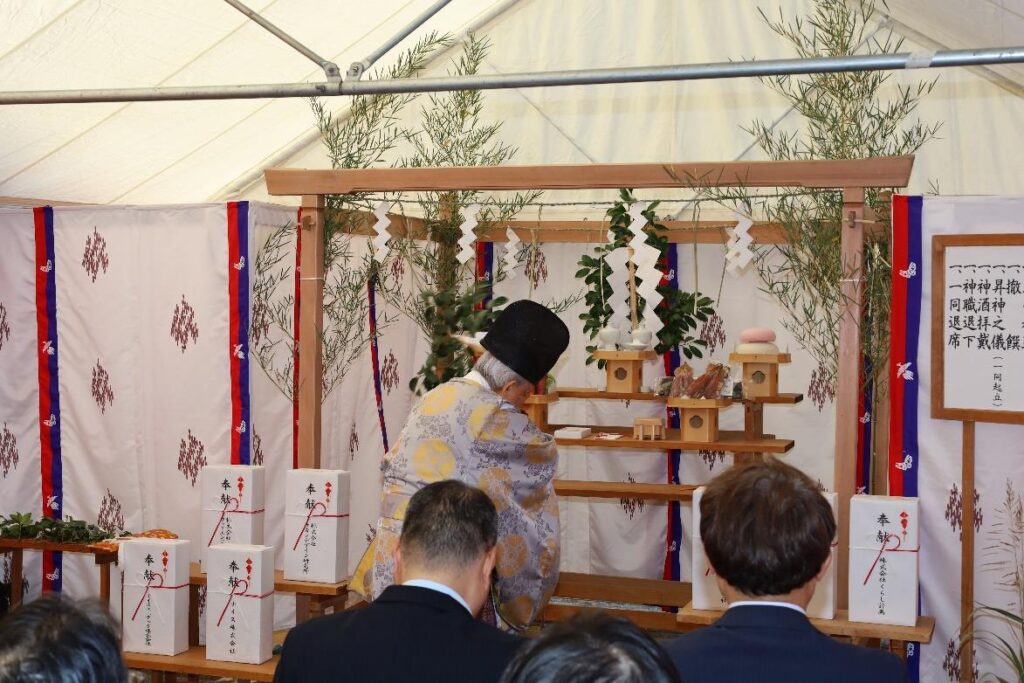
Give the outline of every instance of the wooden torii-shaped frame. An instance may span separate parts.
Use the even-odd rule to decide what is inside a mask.
[[[480,190],[551,190],[686,187],[686,178],[696,186],[837,188],[843,191],[841,312],[839,332],[834,475],[834,483],[839,499],[839,553],[837,579],[840,608],[846,608],[847,594],[849,503],[856,486],[861,301],[863,290],[861,267],[864,252],[865,188],[899,188],[907,186],[914,160],[911,155],[857,160],[768,161],[713,163],[667,163],[365,169],[341,170],[267,169],[264,174],[270,195],[301,196],[300,304],[299,319],[298,458],[301,467],[319,467],[321,440],[321,393],[324,267],[322,253],[326,195],[369,192]]]

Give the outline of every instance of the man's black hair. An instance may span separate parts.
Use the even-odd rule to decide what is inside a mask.
[[[0,621],[0,683],[124,683],[128,678],[123,661],[117,626],[106,607],[94,601],[77,602],[58,594],[49,594],[21,606]]]
[[[680,683],[680,678],[671,660],[658,644],[629,620],[601,612],[579,614],[550,628],[523,648],[505,671],[501,683]]]
[[[484,491],[456,480],[445,480],[427,485],[413,495],[407,509],[401,535],[400,546],[405,557],[423,567],[434,568],[467,566],[497,544],[497,514],[494,504]]]

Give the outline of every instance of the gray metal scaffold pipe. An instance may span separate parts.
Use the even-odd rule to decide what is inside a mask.
[[[644,82],[697,80],[903,69],[955,67],[1024,63],[1024,46],[1012,47],[878,55],[862,55],[804,59],[791,59],[585,70],[530,73],[385,80],[255,85],[0,92],[0,105],[137,101],[253,99],[424,92],[542,87]]]
[[[432,17],[452,0],[438,0],[376,50],[362,60],[351,64],[346,75],[350,78],[357,80],[368,70],[385,54]]]

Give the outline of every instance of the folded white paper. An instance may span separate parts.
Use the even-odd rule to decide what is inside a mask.
[[[700,503],[705,487],[700,487],[693,491],[692,504],[692,531],[691,535],[692,545],[691,565],[692,587],[692,608],[702,610],[723,610],[727,608],[727,604],[718,587],[716,576],[706,556],[700,532]]]
[[[837,558],[835,551],[835,546],[832,548],[832,562],[823,578],[818,582],[812,599],[807,608],[807,614],[811,618],[834,620],[838,602],[835,587],[835,562]],[[833,492],[822,493],[829,501],[833,513],[833,517],[837,519],[837,494]]]
[[[212,546],[208,550],[206,624],[206,659],[258,664],[270,660],[272,653],[274,576],[273,571],[274,555],[272,547],[258,545],[225,544]]]
[[[849,617],[851,621],[910,626],[916,625],[919,578],[919,550],[918,499],[912,498],[862,495],[853,497],[850,504],[851,538],[849,576]]]
[[[176,655],[188,649],[188,621],[190,542],[185,540],[144,539],[127,540],[119,544],[119,565],[122,569],[122,638],[124,651],[165,655]]]
[[[263,467],[235,465],[208,465],[202,469],[201,549],[200,560],[203,571],[207,571],[208,549],[212,545],[225,543],[262,544],[264,539],[265,471]]]
[[[581,439],[591,435],[591,429],[588,427],[580,427],[570,426],[568,427],[564,427],[554,431],[553,435],[557,438],[576,439]]]
[[[286,472],[286,505],[284,567],[285,579],[333,583],[340,582],[348,576],[349,488],[349,473],[341,470],[297,469]]]

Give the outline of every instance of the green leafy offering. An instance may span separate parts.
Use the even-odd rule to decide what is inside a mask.
[[[89,544],[113,538],[117,535],[97,526],[69,516],[63,519],[42,518],[38,520],[33,519],[31,513],[13,513],[7,517],[0,515],[0,537],[7,538],[31,540],[42,540],[63,543]]]

